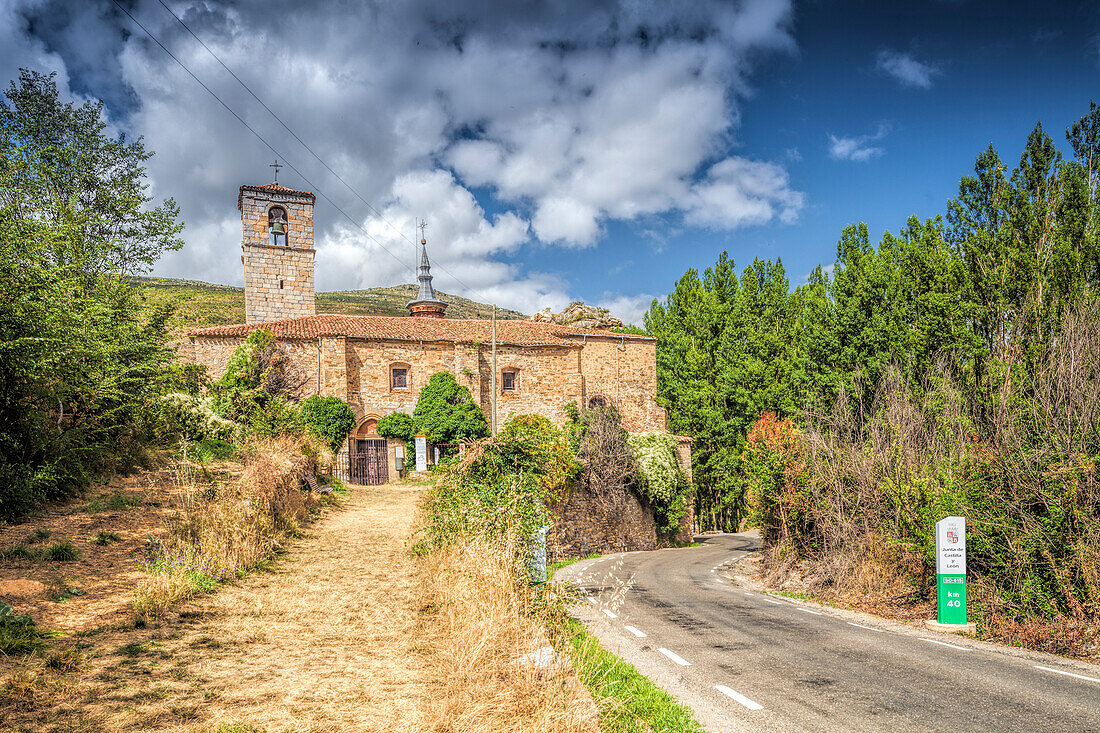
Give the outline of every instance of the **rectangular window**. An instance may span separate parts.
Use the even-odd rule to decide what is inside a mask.
[[[504,371],[502,374],[502,389],[506,391],[516,391],[516,372],[512,371]]]
[[[396,389],[399,388],[407,388],[407,369],[403,368],[394,368],[392,371],[392,387]]]

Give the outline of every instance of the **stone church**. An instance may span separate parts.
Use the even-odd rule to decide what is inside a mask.
[[[302,398],[312,394],[335,395],[347,401],[357,413],[358,425],[349,443],[350,453],[371,456],[359,481],[382,482],[392,473],[396,447],[377,436],[377,420],[397,410],[412,414],[420,390],[434,372],[449,371],[469,391],[490,420],[493,383],[491,321],[445,318],[447,306],[434,292],[425,241],[421,241],[418,296],[407,304],[408,316],[394,317],[317,314],[314,293],[313,194],[275,184],[240,186],[238,201],[243,231],[242,250],[245,290],[245,323],[194,330],[188,335],[194,360],[207,366],[212,380],[221,377],[230,357],[253,329],[269,329],[308,381]],[[496,380],[498,424],[519,413],[537,413],[560,425],[565,421],[564,405],[617,404],[629,431],[665,430],[667,414],[656,402],[655,340],[649,337],[616,333],[609,330],[565,326],[543,320],[498,320],[496,326]],[[686,440],[682,442],[685,468],[690,471]]]

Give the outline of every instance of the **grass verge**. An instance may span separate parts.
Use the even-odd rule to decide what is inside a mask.
[[[589,733],[597,729],[596,712],[566,660],[553,656],[550,639],[553,617],[558,616],[557,607],[544,588],[532,588],[517,580],[525,575],[517,566],[514,533],[504,540],[464,537],[423,557],[431,583],[430,614],[426,630],[435,654],[433,664],[441,681],[433,694],[430,730],[481,731],[538,731],[548,733]]]
[[[630,665],[602,647],[598,640],[578,621],[567,617],[563,622],[563,629],[575,671],[594,699],[599,712],[600,730],[604,733],[648,733],[652,731],[675,731],[679,733],[703,733],[703,729],[689,709],[679,704],[666,692]]]

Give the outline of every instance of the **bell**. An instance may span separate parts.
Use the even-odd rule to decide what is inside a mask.
[[[278,235],[282,235],[286,234],[286,228],[284,223],[280,221],[275,221],[272,225],[271,229],[272,233]]]

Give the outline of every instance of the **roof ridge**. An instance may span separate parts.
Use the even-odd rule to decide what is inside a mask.
[[[460,342],[484,342],[488,335],[489,319],[420,319],[404,316],[320,313],[261,322],[213,326],[189,331],[191,336],[242,336],[261,328],[271,330],[277,338],[296,339],[311,339],[319,336],[344,335],[353,338],[374,338],[402,340],[430,340]],[[530,345],[565,345],[573,342],[570,337],[585,336],[617,336],[630,339],[652,340],[652,337],[615,333],[594,329],[571,328],[563,325],[519,320],[499,320],[498,325],[498,339],[511,343]]]

